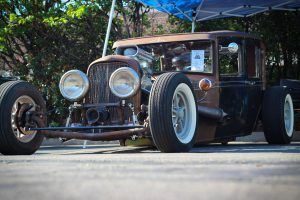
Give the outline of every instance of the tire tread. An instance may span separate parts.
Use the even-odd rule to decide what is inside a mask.
[[[191,82],[182,74],[177,72],[173,72],[169,73],[165,73],[159,76],[153,85],[150,94],[149,100],[150,110],[149,108],[150,127],[151,133],[155,144],[160,151],[165,152],[186,152],[191,148],[193,144],[185,145],[179,144],[178,140],[175,135],[169,134],[175,131],[174,130],[173,127],[167,124],[172,123],[172,119],[166,118],[167,113],[171,112],[169,108],[165,103],[172,101],[174,89],[177,87],[171,84],[179,80],[184,80],[186,84],[190,87],[193,92]],[[194,143],[195,135],[194,137],[191,143]],[[170,91],[170,87],[172,88]]]
[[[17,81],[11,81],[4,83],[0,86],[0,152],[5,155],[29,155],[34,153],[38,149],[42,142],[44,137],[38,132],[36,136],[33,139],[33,140],[27,143],[22,143],[17,140],[13,134],[11,129],[10,129],[7,121],[11,118],[9,113],[7,111],[7,106],[10,105],[11,98],[13,98],[15,94],[20,94],[24,93],[25,96],[28,92],[32,94],[32,98],[35,98],[40,107],[41,105],[43,110],[45,111],[45,104],[43,99],[41,95],[35,87],[29,83],[24,81],[19,80]]]
[[[269,144],[288,144],[292,141],[291,140],[292,137],[288,137],[288,136],[285,129],[284,116],[284,104],[286,96],[288,93],[287,89],[281,86],[275,86],[270,88],[265,92],[264,96],[262,113],[263,121],[263,128],[265,136],[266,139]]]

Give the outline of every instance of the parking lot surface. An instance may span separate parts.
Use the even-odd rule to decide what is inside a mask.
[[[226,199],[230,200],[237,199],[266,199],[279,200],[300,199],[300,143],[296,142],[290,145],[284,146],[266,145],[266,143],[256,143],[234,142],[225,147],[218,144],[196,147],[189,153],[179,153],[169,154],[161,153],[152,148],[121,147],[117,144],[92,145],[83,150],[81,145],[58,147],[49,146],[41,148],[37,153],[31,156],[0,156],[0,200],[13,200],[18,199],[27,200],[88,199],[121,199],[128,200],[136,199],[143,200],[168,199],[172,200],[177,199],[183,200],[188,199]]]

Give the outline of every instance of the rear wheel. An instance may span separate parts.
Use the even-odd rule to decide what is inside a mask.
[[[149,114],[150,130],[155,144],[160,151],[165,152],[185,152],[191,149],[195,141],[195,135],[197,124],[197,115],[195,99],[192,86],[188,78],[184,74],[178,73],[167,73],[158,77],[152,87],[149,100]]]
[[[41,111],[45,111],[45,103],[40,93],[34,86],[27,82],[21,81],[10,81],[1,85],[0,90],[0,153],[7,155],[26,155],[34,153],[40,146],[44,138],[42,134],[36,131],[25,131],[25,113],[28,111],[33,111],[38,109]]]
[[[291,96],[286,88],[281,86],[277,86],[269,89],[265,92],[264,97],[262,114],[263,120],[263,124],[264,132],[267,142],[271,144],[289,144],[293,136],[294,128],[294,117],[293,102]]]

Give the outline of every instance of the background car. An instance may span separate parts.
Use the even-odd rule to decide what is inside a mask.
[[[10,81],[12,81],[19,80],[19,77],[13,76],[12,73],[8,72],[9,71],[0,70],[0,85],[5,82]]]

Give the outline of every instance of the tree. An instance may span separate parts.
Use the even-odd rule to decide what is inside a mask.
[[[78,2],[58,1],[12,1],[9,0],[0,2],[1,11],[0,15],[1,19],[0,26],[0,57],[12,71],[23,79],[30,81],[37,86],[44,95],[48,105],[48,110],[53,106],[64,106],[68,104],[61,96],[58,89],[59,80],[62,74],[68,70],[73,69],[79,69],[85,71],[90,63],[101,55],[106,31],[106,27],[111,1],[82,1]],[[116,37],[121,37],[119,26],[120,21],[116,18],[114,21],[109,44],[111,46]]]
[[[249,28],[254,32],[258,33],[262,37],[265,42],[267,50],[267,61],[266,59],[269,75],[269,81],[272,83],[276,83],[282,78],[289,78],[300,79],[300,64],[299,60],[300,56],[300,30],[299,11],[295,12],[281,12],[276,11],[272,12],[258,15],[251,18],[250,26]]]
[[[146,8],[140,3],[134,1],[128,0],[119,0],[117,4],[117,17],[119,13],[120,14],[123,21],[124,26],[125,24],[125,29],[123,33],[123,38],[134,37],[139,37],[143,36],[144,30],[144,28],[148,28],[151,26],[150,25],[147,13],[151,10],[147,6]]]

